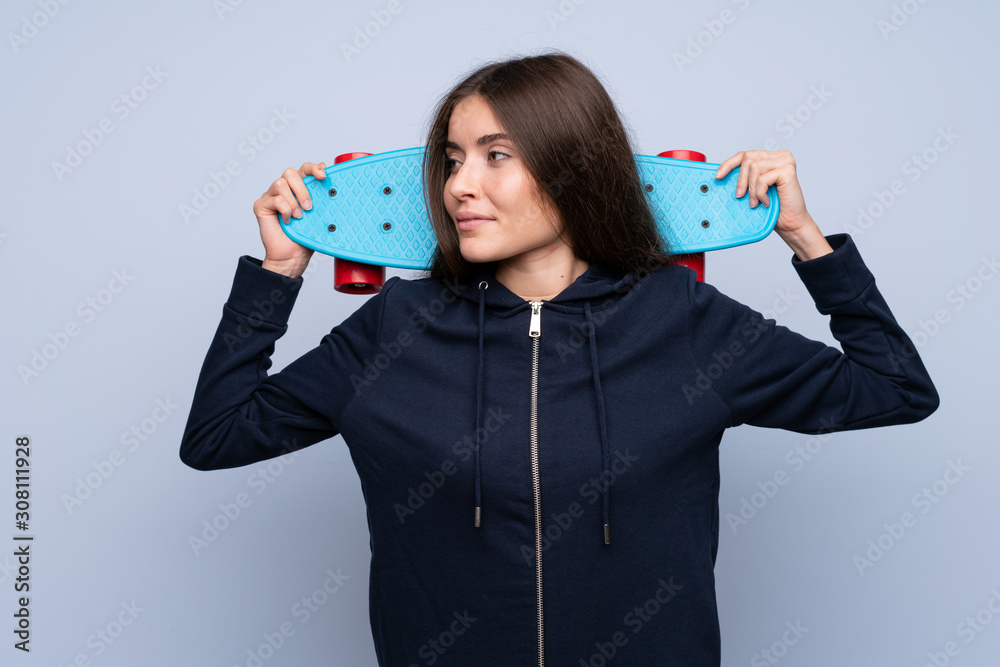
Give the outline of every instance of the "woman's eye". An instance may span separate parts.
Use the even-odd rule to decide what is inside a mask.
[[[448,158],[446,157],[444,161],[446,170],[450,172],[454,170],[456,161],[457,163],[458,161],[452,158]],[[487,152],[488,159],[494,155],[506,157],[510,157],[510,155],[498,150],[491,150]],[[497,161],[495,160],[488,160],[491,161]]]

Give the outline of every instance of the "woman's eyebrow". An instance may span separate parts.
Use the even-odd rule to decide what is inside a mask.
[[[510,140],[510,136],[505,133],[493,133],[495,134],[483,135],[476,142],[477,147],[499,140]],[[446,141],[445,147],[448,148],[460,149],[460,146],[456,143],[452,141]]]

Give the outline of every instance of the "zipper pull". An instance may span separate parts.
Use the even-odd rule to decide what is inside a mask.
[[[530,303],[532,310],[529,327],[529,337],[536,338],[540,338],[540,314],[542,303],[541,301],[531,301]]]

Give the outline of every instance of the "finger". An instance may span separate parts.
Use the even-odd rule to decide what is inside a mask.
[[[325,180],[325,169],[326,165],[325,162],[315,163],[305,162],[298,171],[301,177],[303,177],[310,175],[319,180]]]
[[[739,164],[743,156],[743,152],[739,152],[721,163],[715,175],[716,179],[724,178],[731,170],[731,169]]]
[[[316,180],[321,181],[326,180],[325,165],[325,161],[317,164],[306,162],[299,168],[299,173],[302,178],[308,175],[313,176]],[[307,189],[305,199],[301,199],[303,208],[310,211],[313,205]]]
[[[276,198],[274,209],[285,214],[285,224],[289,223],[289,217],[301,218],[302,211],[295,197],[292,192],[292,187],[285,178],[280,178],[273,184],[272,189]],[[300,186],[304,189],[300,179]]]
[[[302,215],[301,210],[298,206],[294,206],[288,202],[286,198],[282,196],[274,196],[272,200],[272,206],[278,214],[280,220],[286,224],[290,223],[292,217],[298,218]]]
[[[769,198],[767,195],[768,184],[762,179],[758,179],[758,187],[757,198],[765,207],[769,207]]]
[[[794,177],[794,168],[785,160],[778,158],[763,161],[760,166],[761,171],[757,178],[755,186],[755,192],[756,196],[765,206],[769,206],[769,199],[767,192],[770,186],[778,182],[783,176],[787,179]]]
[[[303,181],[300,172],[288,167],[282,175],[285,182],[289,189],[286,194],[291,198],[290,204],[297,207],[301,202],[301,207],[307,210],[311,209],[312,204],[310,195]]]
[[[748,173],[746,185],[746,191],[750,196],[749,202],[752,209],[761,200],[761,194],[766,195],[766,189],[778,179],[778,173],[762,182],[762,176],[772,171],[780,169],[787,165],[787,160],[782,156],[764,157],[767,153],[748,157],[745,167]],[[739,189],[736,196],[741,196]]]
[[[756,185],[756,197],[765,207],[769,206],[769,197],[767,193],[769,187],[777,182],[783,173],[783,169],[779,166],[762,172],[758,177]]]
[[[740,166],[740,170],[737,179],[737,183],[735,191],[735,195],[737,199],[742,198],[750,189],[754,176],[754,164],[749,158],[744,157],[743,162]]]
[[[293,209],[287,202],[283,196],[279,195],[264,194],[255,204],[253,208],[254,213],[263,224],[264,220],[271,218],[277,218],[277,222],[287,223]]]
[[[760,176],[760,168],[758,163],[754,162],[744,165],[744,169],[747,173],[747,179],[745,192],[749,195],[748,200],[751,208],[755,207],[757,203],[757,195],[756,193],[757,183]]]

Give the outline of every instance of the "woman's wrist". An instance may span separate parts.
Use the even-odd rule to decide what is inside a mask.
[[[807,261],[833,252],[833,249],[811,216],[807,222],[794,231],[786,232],[776,230],[780,237],[793,251],[800,261]]]
[[[261,265],[264,269],[292,278],[298,278],[302,276],[308,264],[308,258],[304,260],[294,260],[276,261],[270,260],[265,257]]]

